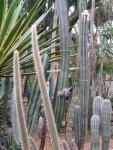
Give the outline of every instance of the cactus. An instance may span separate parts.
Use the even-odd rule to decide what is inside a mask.
[[[16,108],[18,121],[20,134],[22,146],[22,150],[30,150],[30,148],[28,136],[26,125],[25,119],[23,106],[22,103],[22,97],[21,86],[20,71],[19,60],[19,56],[18,51],[15,51],[14,54],[14,59],[13,66],[14,64],[13,72],[14,88],[14,99],[16,102]]]
[[[92,107],[93,111],[93,115],[96,114],[100,116],[101,114],[101,108],[103,100],[104,99],[100,96],[96,96],[93,101],[93,109]]]
[[[83,130],[82,124],[83,126],[82,121],[82,114],[80,106],[76,105],[74,111],[74,123],[75,137],[75,141],[77,145],[78,149],[84,148],[83,147],[83,132],[82,128]]]
[[[63,140],[62,143],[62,150],[70,150],[68,145],[67,142],[68,141]]]
[[[19,129],[18,117],[17,112],[16,106],[17,104],[16,100],[14,98],[14,90],[13,88],[11,99],[10,105],[11,107],[11,116],[12,130],[12,134],[14,138],[16,143],[19,145],[21,142],[20,134]]]
[[[79,43],[80,43],[81,42],[82,30],[82,14],[85,9],[86,11],[86,3],[87,5],[86,0],[79,0]],[[79,61],[78,65],[80,66],[81,53],[79,49],[80,49],[80,44],[79,44],[78,53],[78,63]]]
[[[100,121],[100,117],[99,116],[95,114],[95,115],[92,116],[91,121],[91,129],[92,137],[91,150],[99,150],[99,135]]]
[[[29,137],[29,141],[31,148],[31,150],[38,150],[38,148],[34,140],[30,135]]]
[[[67,115],[67,121],[66,134],[66,140],[71,150],[73,146],[72,140],[73,136],[72,138],[73,133],[73,129],[72,131],[73,126],[74,114],[74,110],[75,104],[77,100],[77,99],[74,95],[73,93],[73,95],[70,106],[69,105],[69,109]],[[76,143],[75,144],[76,146]]]
[[[37,113],[35,113],[38,109],[39,108],[39,104],[38,100],[40,95],[40,91],[38,83],[37,78],[36,78],[34,86],[32,93],[32,94],[29,105],[28,104],[28,109],[26,117],[28,130],[31,135],[31,131],[33,133],[32,131],[34,130],[32,130],[34,125],[33,124],[34,121],[35,123],[38,119],[38,117],[36,117],[38,115],[35,115]],[[44,56],[42,60],[42,62],[44,69],[44,71],[45,73],[48,67],[48,55],[46,54],[44,54]],[[34,115],[36,116],[34,118]],[[35,120],[36,118],[36,121]],[[36,127],[36,124],[35,125]]]
[[[61,60],[60,65],[61,71],[59,75],[58,86],[58,92],[56,100],[55,115],[55,117],[57,125],[58,131],[60,128],[61,122],[63,117],[64,107],[64,101],[63,97],[62,97],[58,94],[63,91],[63,89],[68,87],[68,73],[70,62],[70,47],[69,32],[68,15],[68,11],[67,4],[66,0],[57,0],[56,3],[57,1],[57,5],[59,20],[59,27],[61,43]]]
[[[40,55],[39,51],[39,47],[37,41],[37,34],[36,27],[34,26],[32,26],[32,46],[33,56],[35,68],[38,79],[39,85],[41,92],[43,102],[45,111],[45,115],[47,120],[48,129],[50,137],[51,144],[53,149],[56,150],[60,150],[60,146],[59,142],[58,135],[55,123],[55,121],[53,113],[51,104],[47,89],[44,77],[44,75],[42,67]]]
[[[101,116],[102,128],[102,150],[108,150],[109,149],[109,145],[110,133],[110,127],[111,113],[112,109],[110,100],[109,99],[105,99],[102,104],[101,112]]]
[[[79,45],[79,49],[81,57],[80,62],[80,104],[82,112],[83,128],[83,136],[84,140],[87,135],[88,119],[88,107],[89,91],[89,83],[88,66],[88,30],[89,18],[89,14],[87,10],[83,10],[85,11],[82,14],[82,23],[81,21],[82,28],[81,26],[82,30],[82,34]]]

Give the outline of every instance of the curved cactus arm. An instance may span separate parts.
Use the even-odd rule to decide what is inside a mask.
[[[22,103],[22,96],[21,85],[20,72],[19,57],[18,51],[15,51],[14,54],[13,68],[13,72],[14,88],[14,99],[16,102],[16,108],[18,121],[20,134],[21,139],[22,147],[23,150],[30,150],[30,147],[28,137],[28,133],[27,131],[25,118],[24,113],[24,109]]]
[[[51,104],[45,81],[43,70],[42,66],[41,61],[39,50],[39,47],[37,43],[37,36],[36,27],[34,26],[32,26],[32,44],[33,56],[35,68],[38,79],[41,92],[43,102],[45,111],[45,113],[47,121],[48,129],[50,137],[51,144],[53,149],[56,150],[60,150],[60,146],[59,142],[58,135],[55,123],[55,121],[53,113]]]
[[[109,99],[105,99],[102,104],[101,112],[101,116],[102,128],[102,150],[108,150],[109,148],[110,133],[110,127],[111,113],[112,109],[110,100]]]
[[[92,137],[91,150],[99,150],[99,135],[100,121],[100,117],[97,115],[93,115],[91,119],[91,131]]]
[[[64,90],[63,89],[68,87],[68,73],[70,62],[70,47],[69,32],[68,15],[67,4],[66,0],[57,0],[57,5],[59,20],[59,29],[60,33],[61,47],[61,60],[60,65],[61,71],[59,76],[58,85],[58,92],[56,100],[55,117],[57,125],[58,131],[60,128],[60,127],[63,115],[64,109],[64,101],[63,97],[61,97],[59,93],[60,93]]]

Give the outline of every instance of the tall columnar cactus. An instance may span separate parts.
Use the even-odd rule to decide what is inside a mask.
[[[75,137],[75,141],[77,145],[78,149],[84,148],[83,147],[83,132],[82,128],[83,130],[82,123],[82,114],[80,106],[76,105],[74,111],[74,125]]]
[[[99,150],[99,135],[100,121],[100,117],[97,115],[93,115],[91,119],[91,131],[92,137],[91,150]]]
[[[110,100],[109,99],[105,99],[102,104],[101,112],[101,116],[102,128],[102,150],[109,150],[109,146],[110,132],[110,127],[111,113],[112,109]]]
[[[47,121],[48,129],[50,137],[52,148],[55,150],[60,150],[60,146],[59,142],[58,135],[55,123],[55,121],[53,113],[51,104],[47,89],[44,76],[43,70],[41,62],[40,52],[39,51],[39,47],[37,43],[37,35],[36,28],[34,25],[32,28],[32,44],[33,56],[35,67],[36,72],[38,79],[41,92],[43,102],[45,111],[45,113]]]
[[[57,124],[57,128],[60,129],[60,127],[63,115],[64,109],[64,101],[63,97],[61,97],[59,93],[60,93],[64,90],[63,89],[68,87],[68,73],[70,62],[70,45],[69,30],[68,17],[68,13],[67,4],[66,0],[57,0],[57,5],[59,20],[59,29],[60,33],[61,47],[61,60],[60,65],[61,71],[59,76],[58,87],[58,92],[56,100],[55,115],[56,122]]]
[[[14,53],[13,72],[14,88],[14,99],[16,102],[17,115],[19,127],[20,134],[22,146],[22,150],[30,150],[30,148],[28,136],[28,132],[26,126],[25,118],[24,113],[24,109],[22,103],[22,97],[21,86],[20,71],[19,60],[19,56],[18,51],[15,51]]]
[[[90,51],[92,55],[93,54],[93,50],[94,46],[93,48],[94,43],[93,45],[94,42],[93,42],[94,28],[94,19],[95,5],[95,0],[92,0],[91,14],[90,21],[90,49],[91,47]]]
[[[38,119],[38,116],[34,114],[37,114],[38,112],[37,111],[39,108],[40,103],[38,102],[40,94],[40,91],[38,83],[37,78],[36,78],[34,86],[32,93],[32,94],[29,105],[28,104],[28,109],[26,117],[27,123],[28,132],[31,134],[34,124],[32,123],[35,122],[36,123]],[[44,72],[47,70],[48,66],[48,55],[46,54],[44,54],[44,56],[42,60],[43,68],[44,68]],[[36,127],[36,124],[35,125]]]
[[[92,107],[93,111],[93,115],[96,114],[100,116],[101,114],[101,108],[103,100],[104,99],[100,96],[96,96],[93,101],[93,109]]]
[[[89,91],[89,83],[88,62],[88,32],[89,18],[89,14],[87,10],[85,10],[82,14],[82,18],[81,18],[82,20],[81,25],[82,33],[79,45],[79,50],[81,54],[80,65],[80,104],[82,112],[83,128],[83,134],[84,140],[87,134],[87,130],[88,118],[88,107]]]

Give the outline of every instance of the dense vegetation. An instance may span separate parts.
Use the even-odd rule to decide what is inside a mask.
[[[37,150],[35,149],[43,150],[45,145],[47,129],[49,134],[51,145],[53,150],[68,149],[79,150],[84,149],[84,145],[87,140],[87,136],[91,136],[91,150],[99,150],[99,145],[100,133],[102,136],[102,150],[108,150],[111,136],[110,128],[112,108],[113,98],[112,91],[110,87],[112,83],[113,65],[113,22],[113,4],[112,0],[31,0],[0,0],[0,87],[0,149],[3,150]],[[37,134],[38,128],[40,131],[40,136],[41,142],[37,146],[37,144],[33,137]],[[60,135],[62,129],[65,136],[64,141],[60,141],[58,134]]]

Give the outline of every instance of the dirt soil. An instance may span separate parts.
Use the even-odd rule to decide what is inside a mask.
[[[50,140],[48,134],[46,136],[46,141],[45,145],[44,150],[52,150]],[[84,150],[90,150],[91,137],[89,135],[88,140],[85,144],[84,146]],[[36,135],[35,134],[34,138],[38,146],[40,143],[40,138]],[[113,139],[110,139],[109,148],[109,150],[113,150]],[[60,140],[66,139],[65,138],[65,137],[63,133],[62,132],[59,136]],[[102,142],[101,140],[101,136],[100,138],[100,146]],[[100,147],[100,150],[101,150],[101,145]]]

